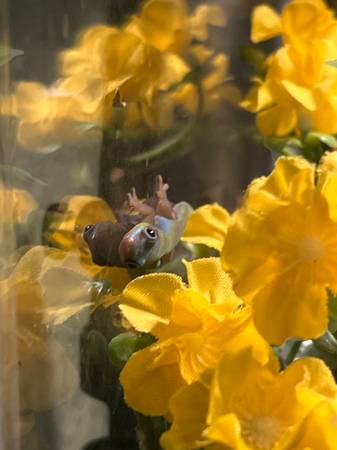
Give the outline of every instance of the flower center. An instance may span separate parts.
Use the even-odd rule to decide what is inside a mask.
[[[253,417],[242,424],[242,434],[245,439],[259,449],[264,450],[268,450],[272,449],[279,436],[281,432],[281,425],[278,419],[268,416],[256,416],[258,417]]]
[[[317,262],[323,254],[324,250],[324,244],[321,239],[314,236],[307,235],[300,241],[299,246],[299,257],[302,262],[309,263]]]
[[[198,353],[203,346],[204,342],[204,339],[201,333],[189,333],[185,335],[184,334],[183,338],[178,340],[178,347],[182,349],[184,349],[191,352]]]

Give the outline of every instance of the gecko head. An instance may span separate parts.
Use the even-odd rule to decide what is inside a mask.
[[[139,223],[132,228],[129,232],[125,234],[120,243],[118,250],[121,261],[129,268],[147,268],[152,266],[157,262],[160,257],[157,257],[161,243],[162,236],[160,230],[156,227],[147,223]]]
[[[93,262],[98,265],[103,266],[121,266],[118,253],[118,246],[126,230],[121,229],[118,224],[108,221],[103,221],[93,224],[89,224],[84,227],[83,234],[83,240],[87,243]]]

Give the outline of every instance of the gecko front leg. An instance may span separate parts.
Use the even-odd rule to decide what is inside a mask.
[[[138,213],[144,220],[148,221],[152,224],[155,212],[155,211],[153,207],[139,200],[134,187],[133,187],[129,193],[127,195],[127,200],[128,206],[131,212],[134,213]]]
[[[161,216],[169,219],[176,220],[176,215],[173,208],[173,204],[168,200],[167,196],[167,192],[169,188],[168,184],[163,182],[163,179],[161,175],[157,175],[155,181],[155,190],[154,194],[155,200],[155,215]]]

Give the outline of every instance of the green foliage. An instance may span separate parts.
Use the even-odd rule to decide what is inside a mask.
[[[128,360],[132,354],[150,345],[155,342],[155,338],[150,334],[135,332],[126,332],[118,335],[111,340],[108,347],[108,351],[109,357],[112,363],[119,368],[122,368]]]
[[[8,47],[1,45],[0,48],[0,66],[2,66],[6,64],[16,57],[19,56],[23,55],[25,53],[21,50],[8,48]]]
[[[309,132],[301,139],[291,135],[283,137],[266,137],[263,142],[266,148],[281,155],[292,156],[301,155],[309,161],[311,162],[318,163],[323,154],[327,151],[332,150],[337,148],[337,140],[335,136],[328,134],[316,132]]]

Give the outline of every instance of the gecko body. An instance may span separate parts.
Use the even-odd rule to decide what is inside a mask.
[[[118,223],[106,222],[99,222],[85,227],[83,236],[88,245],[94,262],[99,265],[126,267],[133,269],[159,267],[164,259],[169,259],[175,248],[179,242],[187,223],[189,217],[193,210],[187,202],[181,202],[174,205],[167,199],[168,185],[163,183],[161,176],[157,176],[153,197],[143,202],[139,200],[134,189],[128,194],[127,203],[128,212],[118,212]]]

